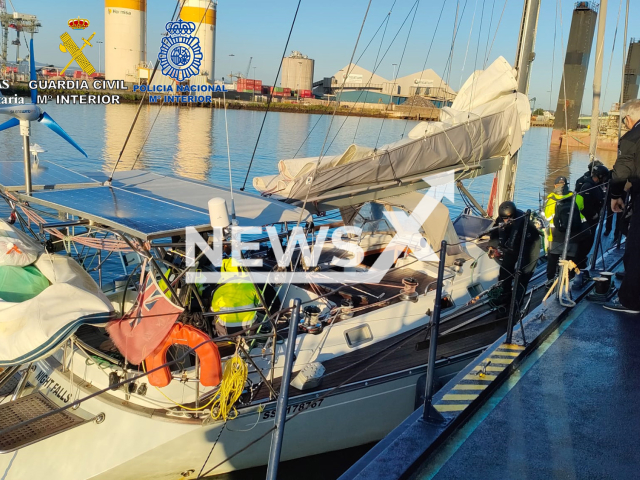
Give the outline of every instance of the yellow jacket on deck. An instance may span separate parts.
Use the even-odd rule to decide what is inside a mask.
[[[222,280],[220,285],[214,293],[211,305],[213,312],[242,308],[253,308],[260,305],[259,297],[254,286],[250,281],[248,274],[242,272],[239,267],[232,265],[232,259],[228,258],[223,260],[221,268],[221,273],[233,273],[233,275],[226,277],[226,281],[230,278],[236,279],[239,277],[247,281],[240,283],[235,282],[231,283],[224,283],[225,279]],[[218,314],[217,322],[228,327],[238,327],[242,328],[251,325],[256,316],[256,312],[242,312],[244,313]]]

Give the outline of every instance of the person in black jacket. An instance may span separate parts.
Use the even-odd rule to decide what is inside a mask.
[[[625,207],[623,198],[625,185],[628,180],[631,184],[631,203],[637,206],[640,195],[640,100],[631,100],[623,105],[620,112],[622,120],[629,131],[620,140],[617,160],[613,168],[610,187],[611,191],[611,207],[614,212],[622,212]],[[640,313],[640,219],[637,214],[631,217],[626,243],[624,258],[625,275],[620,287],[618,297],[604,305],[606,309],[617,311],[636,314]]]
[[[596,233],[605,199],[605,195],[601,185],[609,179],[609,171],[604,165],[593,162],[590,166],[590,170],[576,181],[575,192],[581,196],[583,200],[583,204],[582,215],[586,218],[582,228],[582,234],[578,239],[578,245],[576,255],[576,265],[588,278],[587,264],[588,257],[594,243]]]
[[[517,259],[519,255],[523,231],[526,237],[520,268],[521,272],[518,283],[516,300],[519,307],[525,295],[527,287],[535,269],[540,252],[540,234],[530,218],[526,218],[525,212],[518,210],[513,202],[505,201],[499,207],[498,216],[494,223],[494,228],[490,234],[489,247],[489,256],[501,260],[499,278],[504,292],[497,302],[509,306],[513,292],[513,282],[516,270]]]

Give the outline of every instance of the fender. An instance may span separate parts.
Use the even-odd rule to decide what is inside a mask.
[[[166,363],[166,353],[170,346],[176,344],[182,344],[194,348],[206,341],[210,341],[196,349],[196,353],[199,357],[200,369],[200,383],[204,386],[215,386],[220,383],[222,376],[221,360],[218,348],[207,334],[192,326],[176,323],[161,344],[145,359],[146,369],[149,371]],[[169,365],[164,367],[147,375],[151,386],[164,387],[171,383],[172,377]]]

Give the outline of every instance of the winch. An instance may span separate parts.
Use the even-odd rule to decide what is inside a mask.
[[[299,325],[299,328],[308,333],[313,334],[317,334],[321,333],[323,329],[321,321],[319,319],[320,313],[321,311],[319,307],[312,305],[307,305],[303,310],[303,315],[304,319],[302,321]]]

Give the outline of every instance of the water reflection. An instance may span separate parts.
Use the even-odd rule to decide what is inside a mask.
[[[134,117],[128,115],[134,109],[130,108],[123,109],[121,105],[104,105],[104,140],[102,166],[110,172],[118,159],[130,129]],[[143,107],[138,118],[134,131],[128,140],[126,148],[118,165],[118,170],[130,170],[135,164],[135,168],[140,169],[146,167],[147,154],[142,147],[149,131],[149,107]]]
[[[544,184],[546,194],[553,191],[555,179],[559,176],[564,176],[568,178],[571,185],[575,185],[575,181],[587,170],[587,166],[589,162],[589,154],[587,148],[571,149],[564,148],[554,145],[549,145],[548,159]],[[615,163],[617,152],[608,150],[598,150],[595,157],[610,169]],[[571,168],[581,166],[582,170]]]
[[[181,176],[197,180],[208,180],[212,167],[212,143],[213,115],[211,110],[206,108],[179,108],[177,112],[177,148],[174,156],[172,170],[175,175]]]

